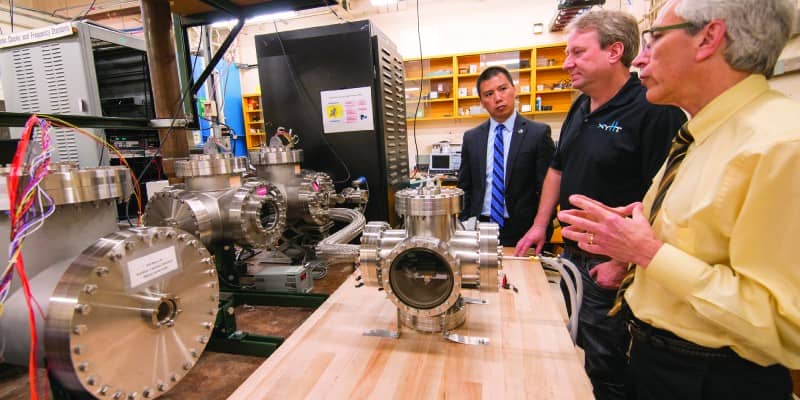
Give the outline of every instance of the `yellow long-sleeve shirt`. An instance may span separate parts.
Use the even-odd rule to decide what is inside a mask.
[[[710,347],[729,346],[741,356],[762,365],[779,363],[791,368],[800,368],[800,123],[800,104],[770,89],[762,75],[752,75],[719,96],[694,116],[688,127],[695,140],[680,168],[653,226],[658,237],[665,243],[646,268],[638,268],[634,282],[624,296],[637,318],[698,344]],[[645,209],[649,211],[663,168],[645,198]]]

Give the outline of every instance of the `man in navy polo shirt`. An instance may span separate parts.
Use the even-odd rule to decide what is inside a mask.
[[[568,27],[567,57],[563,66],[570,74],[574,87],[584,92],[573,104],[565,120],[555,155],[545,178],[537,214],[531,227],[517,244],[514,255],[523,255],[534,244],[539,254],[545,241],[545,232],[557,203],[564,210],[573,208],[568,201],[569,195],[582,194],[613,207],[626,205],[642,199],[667,155],[674,135],[686,120],[685,114],[677,107],[651,105],[646,98],[646,91],[635,73],[629,73],[631,64],[638,52],[639,32],[636,20],[628,13],[606,10],[595,10],[582,15]],[[606,314],[613,305],[619,285],[627,270],[627,264],[615,262],[606,257],[584,252],[573,241],[566,241],[563,256],[577,265],[581,273],[584,291],[579,317],[577,344],[585,350],[585,366],[597,399],[613,399],[624,398],[625,369],[627,364],[625,353],[630,340],[621,316],[610,317]]]

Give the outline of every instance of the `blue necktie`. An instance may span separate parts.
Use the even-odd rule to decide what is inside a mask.
[[[504,196],[505,189],[504,180],[504,147],[503,136],[504,124],[499,124],[494,131],[496,131],[494,143],[492,190],[491,207],[491,211],[490,215],[492,220],[498,224],[501,229],[504,224],[505,205]]]

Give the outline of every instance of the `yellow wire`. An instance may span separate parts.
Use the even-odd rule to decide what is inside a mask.
[[[22,214],[22,209],[23,205],[27,203],[33,195],[33,193],[39,188],[34,186],[34,189],[27,193],[20,203],[17,206],[16,211],[16,215]],[[9,263],[4,272],[1,276],[4,276],[9,273],[15,263],[16,258],[22,247],[22,243],[20,242],[15,252],[10,259]]]
[[[23,205],[27,203],[33,195],[34,191],[36,190],[31,190],[30,192],[26,193],[26,196],[22,200],[17,206],[16,213],[16,215],[20,215],[22,213],[23,209]],[[36,189],[36,187],[33,188]]]
[[[8,265],[5,270],[3,274],[1,275],[0,276],[6,276],[11,270],[15,264],[15,261],[21,250],[21,245],[17,247],[17,248],[9,261]],[[2,316],[3,310],[3,306],[4,306],[2,302],[0,302],[0,316]]]
[[[138,217],[137,222],[140,227],[142,224],[142,209],[141,190],[139,182],[133,170],[121,152],[114,146],[103,139],[68,122],[48,114],[38,114],[43,118],[57,122],[59,124],[63,125],[87,136],[102,144],[117,154],[122,163],[127,167],[134,182],[134,194],[136,198],[138,207]]]
[[[22,246],[18,246],[14,253],[10,259],[8,265],[5,270],[2,276],[4,276],[10,272],[10,271],[13,267],[15,263],[15,261],[20,251]]]

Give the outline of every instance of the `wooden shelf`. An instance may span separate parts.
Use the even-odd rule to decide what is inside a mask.
[[[518,60],[526,68],[514,68],[508,70],[518,82],[517,89],[517,96],[521,104],[529,105],[534,108],[534,96],[540,95],[544,98],[543,104],[560,110],[568,109],[573,97],[574,89],[547,90],[535,91],[537,84],[547,87],[569,79],[569,74],[563,70],[565,42],[538,46],[459,54],[437,56],[405,60],[406,66],[408,87],[418,86],[424,93],[441,85],[449,86],[439,93],[450,91],[455,97],[444,99],[431,99],[418,101],[425,106],[424,113],[427,117],[417,118],[419,122],[434,121],[482,119],[489,118],[488,114],[470,115],[458,115],[477,103],[479,96],[457,96],[459,89],[467,88],[470,94],[481,71],[470,73],[458,73],[459,70],[466,71],[474,67],[494,63],[513,64],[504,60],[511,59]],[[414,74],[420,72],[420,62],[425,63],[424,72],[453,70],[453,74],[420,78]],[[567,111],[533,111],[520,114],[528,116],[563,114]],[[553,63],[553,66],[536,67],[537,60],[540,65],[544,60]],[[520,86],[525,86],[530,89],[526,94],[519,91]],[[416,104],[417,100],[406,100],[406,106]],[[445,117],[429,115],[452,115]],[[412,117],[406,121],[415,121]]]
[[[420,103],[430,103],[445,102],[452,101],[455,99],[453,98],[439,98],[435,99],[427,99],[419,100],[419,104]],[[418,101],[416,100],[406,100],[406,104],[416,104]]]
[[[552,90],[536,91],[536,95],[543,94],[541,95],[560,93],[570,93],[578,91],[574,89],[559,89],[557,90]]]
[[[482,119],[488,119],[490,115],[486,114],[477,114],[473,115],[462,115],[450,117],[431,117],[417,118],[417,122],[437,121],[448,120]],[[565,114],[569,111],[565,110],[550,110],[548,111],[540,111],[522,112],[518,112],[519,115],[527,116],[546,115],[552,115]],[[412,118],[408,118],[406,120],[408,124],[415,120]]]
[[[461,117],[457,117],[449,116],[447,117],[429,117],[417,118],[416,120],[417,122],[430,121],[452,120],[459,118],[463,118]],[[406,121],[409,122],[413,122],[415,118],[407,118]]]
[[[509,72],[513,74],[518,73],[530,72],[533,70],[530,68],[525,68],[521,69],[510,69]],[[459,78],[470,77],[476,77],[480,76],[480,73],[468,73],[464,74],[458,74],[455,76]]]
[[[561,114],[565,114],[569,111],[567,110],[550,110],[546,111],[537,111],[531,112],[530,114],[535,115],[548,115]],[[529,114],[528,112],[524,114]]]
[[[554,71],[563,70],[563,65],[556,65],[552,66],[548,66],[540,67],[536,67],[536,71]]]
[[[244,122],[244,131],[247,149],[255,149],[266,143],[266,133],[264,127],[264,121],[261,102],[261,93],[255,93],[253,94],[244,94],[242,98]]]
[[[431,80],[452,79],[453,75],[451,73],[450,75],[434,76],[420,78],[418,77],[408,77],[404,80],[408,81],[412,81]]]
[[[478,96],[466,96],[462,97],[458,97],[457,100],[475,100],[481,98]],[[532,94],[529,92],[525,93],[517,93],[517,97],[525,96],[529,96]]]

